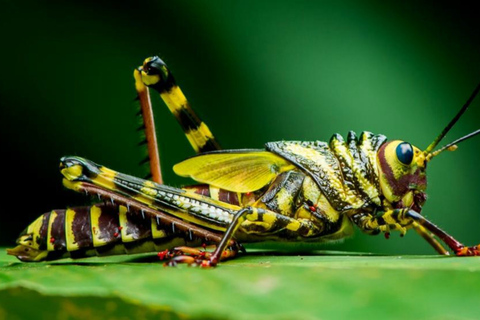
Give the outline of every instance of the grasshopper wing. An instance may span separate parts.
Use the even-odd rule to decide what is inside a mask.
[[[243,193],[255,191],[270,183],[278,174],[295,168],[295,166],[287,160],[270,152],[262,150],[226,150],[228,151],[213,152],[202,154],[188,159],[175,165],[173,169],[176,174],[185,177],[190,177],[198,182],[210,184],[210,185],[230,191]]]

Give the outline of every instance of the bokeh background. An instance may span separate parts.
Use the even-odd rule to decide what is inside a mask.
[[[465,101],[480,79],[480,22],[476,8],[465,2],[442,4],[436,1],[330,1],[138,1],[127,4],[116,1],[10,1],[2,1],[0,15],[2,47],[0,84],[2,160],[2,196],[0,223],[0,246],[11,246],[19,232],[44,211],[85,203],[85,198],[62,188],[57,162],[62,155],[79,155],[122,172],[144,177],[146,168],[138,165],[145,151],[139,148],[132,71],[146,57],[157,54],[166,61],[193,106],[208,124],[225,148],[261,148],[265,142],[279,140],[328,140],[332,134],[366,130],[405,140],[423,149],[432,141]],[[480,172],[478,165],[480,137],[461,144],[457,152],[443,154],[429,166],[429,198],[423,214],[467,244],[480,244],[480,214],[478,207]],[[166,182],[178,187],[187,182],[171,173],[172,164],[194,154],[180,128],[159,99],[153,97]],[[395,234],[389,240],[357,233],[354,238],[324,249],[396,254],[434,254],[433,250],[411,231],[403,240]],[[447,137],[445,143],[480,127],[480,100],[476,100],[467,114]]]

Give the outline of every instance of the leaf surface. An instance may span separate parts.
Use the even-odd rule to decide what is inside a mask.
[[[389,318],[405,318],[412,315],[422,319],[476,319],[480,313],[480,257],[465,258],[432,256],[375,256],[323,251],[303,255],[255,251],[209,270],[184,266],[173,268],[164,267],[150,255],[124,256],[75,260],[67,259],[49,263],[21,263],[6,255],[2,249],[0,255],[0,319],[43,318],[69,317],[75,319],[90,317],[94,319],[144,318],[195,319],[288,319]]]

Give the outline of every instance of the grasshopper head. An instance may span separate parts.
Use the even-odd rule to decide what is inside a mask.
[[[381,189],[383,194],[389,203],[394,207],[412,207],[415,211],[420,212],[422,206],[426,199],[425,191],[427,186],[426,173],[426,157],[424,152],[407,142],[398,140],[385,143],[381,146],[377,154],[377,161],[380,172],[379,179]]]
[[[379,170],[379,179],[382,192],[388,202],[395,208],[411,207],[415,211],[419,212],[426,199],[425,191],[427,186],[426,177],[426,167],[428,162],[434,157],[446,150],[452,151],[456,150],[457,144],[474,136],[480,133],[480,129],[462,137],[450,143],[435,151],[433,151],[440,142],[463,114],[480,90],[480,83],[475,89],[465,104],[450,122],[426,149],[422,151],[407,142],[397,140],[388,142],[381,146],[377,154],[377,159]]]

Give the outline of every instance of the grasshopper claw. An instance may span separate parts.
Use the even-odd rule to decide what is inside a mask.
[[[457,250],[456,253],[457,256],[480,256],[480,245],[475,246],[467,247],[462,247]]]

